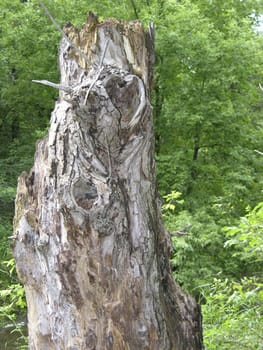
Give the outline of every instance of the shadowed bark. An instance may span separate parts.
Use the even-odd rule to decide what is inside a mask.
[[[128,23],[112,19],[99,23],[96,17],[90,13],[84,26],[79,30],[68,24],[64,29],[67,36],[85,54],[84,58],[67,40],[62,39],[59,55],[61,78],[59,99],[52,114],[49,135],[37,143],[34,166],[29,174],[23,173],[19,178],[16,202],[13,249],[19,275],[25,286],[28,307],[30,350],[78,350],[82,349],[147,350],[202,350],[200,310],[193,298],[182,292],[173,280],[169,264],[170,252],[170,239],[165,232],[162,224],[155,177],[153,124],[150,94],[153,71],[153,30],[144,30],[140,22],[135,21]]]

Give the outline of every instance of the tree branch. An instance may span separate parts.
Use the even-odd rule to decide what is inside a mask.
[[[41,84],[46,85],[52,87],[56,89],[62,90],[68,93],[71,93],[72,91],[72,89],[71,88],[60,84],[55,84],[57,83],[50,82],[46,80],[32,80],[32,82]]]
[[[139,19],[138,11],[137,10],[134,0],[130,0],[132,6],[136,19]]]
[[[190,224],[181,229],[177,231],[171,232],[169,232],[171,237],[176,236],[180,236],[187,235],[189,234],[188,229],[189,229],[193,226]]]
[[[91,65],[91,63],[89,59],[80,49],[80,48],[75,45],[68,37],[53,17],[42,1],[43,0],[38,0],[38,2],[41,7],[47,16],[51,21],[57,29],[61,34],[64,39],[72,46],[81,57],[83,59],[90,65]]]
[[[259,153],[257,154],[263,155],[263,152],[260,151],[255,149],[254,152]]]

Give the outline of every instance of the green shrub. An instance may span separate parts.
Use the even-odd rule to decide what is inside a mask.
[[[263,338],[262,334],[263,324],[263,283],[255,278],[243,278],[240,282],[236,282],[228,280],[215,279],[213,283],[203,287],[203,291],[206,302],[202,307],[204,334],[204,339],[206,350],[258,350],[263,349]]]

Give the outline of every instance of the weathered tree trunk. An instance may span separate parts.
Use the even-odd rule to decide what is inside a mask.
[[[183,293],[173,280],[169,264],[169,240],[162,225],[155,178],[153,125],[150,98],[153,64],[153,45],[152,30],[146,31],[138,21],[126,23],[112,19],[99,23],[94,15],[90,13],[86,23],[80,31],[68,24],[64,29],[68,36],[85,54],[86,59],[63,38],[61,45],[59,59],[61,75],[60,96],[53,112],[48,136],[40,141],[37,146],[34,166],[28,176],[25,172],[20,176],[17,191],[13,249],[19,275],[25,286],[28,308],[30,350],[43,350],[90,349],[138,350],[142,349],[157,350],[197,350],[202,349],[200,313],[198,305],[190,296]]]

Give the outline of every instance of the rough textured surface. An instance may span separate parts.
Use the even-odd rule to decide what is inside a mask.
[[[110,19],[99,24],[95,15],[90,13],[81,31],[68,24],[64,29],[68,36],[89,57],[89,63],[77,54],[66,41],[62,40],[59,56],[62,85],[71,88],[60,92],[60,97],[52,114],[49,135],[38,143],[34,166],[29,174],[24,173],[20,176],[17,191],[13,249],[19,275],[25,286],[28,305],[30,350],[78,350],[82,349],[147,350],[198,350],[202,348],[200,314],[197,304],[174,283],[169,266],[169,242],[162,225],[155,180],[155,169],[153,153],[154,141],[150,97],[153,63],[153,31],[145,31],[138,21],[127,23]]]

